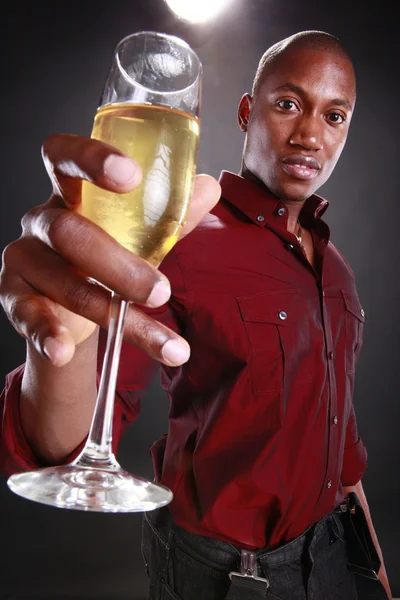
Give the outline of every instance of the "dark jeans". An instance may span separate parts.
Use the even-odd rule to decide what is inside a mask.
[[[149,600],[223,600],[227,595],[231,582],[228,574],[232,571],[240,571],[240,549],[228,543],[190,533],[177,526],[172,520],[167,507],[144,513],[143,522],[142,552],[149,577]],[[354,577],[347,567],[347,558],[343,527],[338,514],[332,513],[312,527],[301,536],[278,548],[257,550],[258,575],[267,579],[271,587],[265,586],[265,599],[270,600],[357,600]]]

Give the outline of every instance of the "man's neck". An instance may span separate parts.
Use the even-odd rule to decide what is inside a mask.
[[[287,230],[293,233],[296,233],[298,229],[298,222],[300,213],[304,204],[307,200],[290,200],[285,198],[281,198],[277,196],[287,207],[288,211],[288,215]],[[264,183],[252,173],[247,169],[243,164],[239,172],[240,176],[256,184],[270,193],[274,195]]]

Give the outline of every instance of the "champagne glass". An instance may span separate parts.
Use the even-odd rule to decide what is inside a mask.
[[[180,38],[157,32],[143,31],[124,37],[117,46],[94,121],[92,137],[112,145],[133,158],[141,165],[143,176],[140,186],[132,192],[117,194],[98,188],[87,181],[82,184],[82,214],[103,228],[126,248],[157,266],[175,244],[187,214],[194,182],[199,136],[199,119],[201,95],[202,65],[194,50]],[[8,486],[15,493],[27,499],[62,508],[104,512],[133,512],[151,510],[170,503],[173,493],[166,487],[131,474],[121,468],[112,451],[112,424],[117,373],[125,319],[129,303],[111,291],[110,316],[106,348],[96,405],[90,430],[84,449],[72,463],[14,474],[8,478]]]

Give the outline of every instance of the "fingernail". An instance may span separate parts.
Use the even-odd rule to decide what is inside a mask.
[[[103,169],[106,176],[115,183],[119,185],[124,184],[124,185],[137,182],[141,176],[141,172],[139,166],[134,163],[130,158],[116,155],[109,155],[104,163]]]
[[[145,304],[150,307],[157,307],[161,306],[169,300],[171,292],[170,286],[168,280],[161,280],[156,283]]]
[[[179,365],[185,363],[189,359],[190,353],[190,348],[186,344],[182,343],[177,340],[168,340],[162,348],[161,352],[164,359],[171,363],[175,365]]]
[[[58,340],[52,337],[47,337],[43,343],[43,350],[45,354],[50,361],[55,364],[62,362],[65,357],[66,351],[64,345]]]

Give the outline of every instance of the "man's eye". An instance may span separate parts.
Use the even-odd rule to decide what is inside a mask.
[[[329,120],[333,123],[337,124],[344,123],[346,119],[345,118],[342,114],[338,113],[330,113],[328,116]]]
[[[289,110],[290,111],[296,108],[296,104],[293,101],[289,100],[281,100],[277,103],[279,107],[285,110]]]

